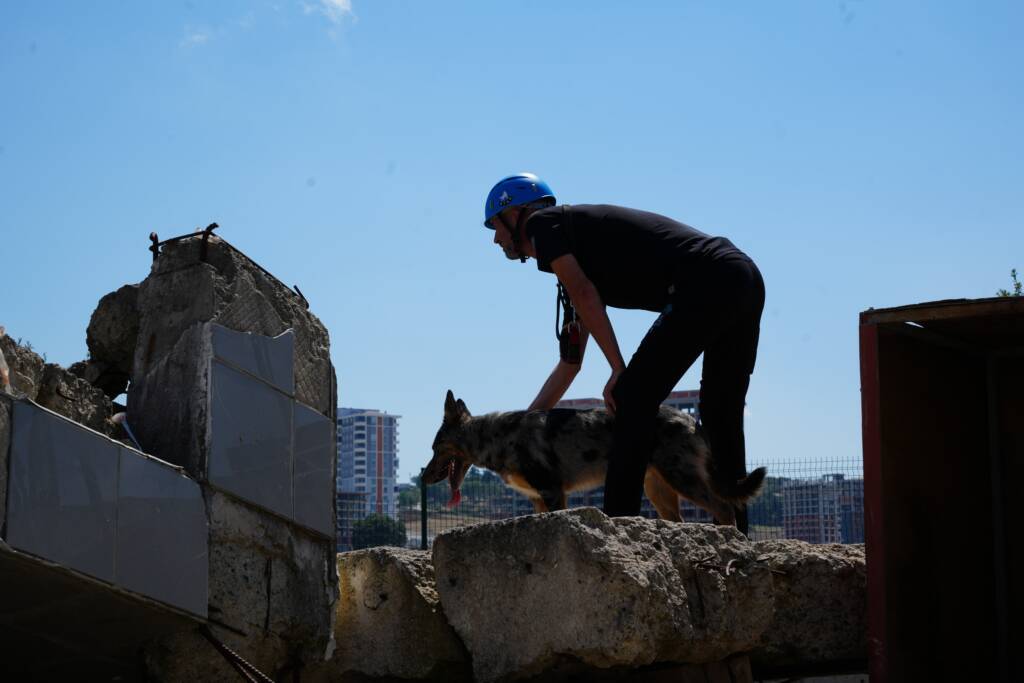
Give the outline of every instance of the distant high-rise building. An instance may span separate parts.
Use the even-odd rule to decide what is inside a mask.
[[[815,480],[797,480],[784,483],[782,489],[784,538],[801,540],[811,543],[864,543],[864,501],[863,478],[845,478],[843,474],[830,474]]]
[[[398,416],[374,409],[339,408],[337,412],[337,441],[338,453],[336,479],[336,488],[338,492],[338,529],[349,528],[354,521],[373,513],[396,517],[398,456]]]

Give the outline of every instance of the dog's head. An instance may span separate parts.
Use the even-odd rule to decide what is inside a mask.
[[[446,396],[443,422],[433,442],[433,457],[424,470],[422,476],[424,482],[429,485],[448,478],[452,496],[448,503],[449,508],[455,505],[461,500],[460,487],[473,461],[472,455],[465,447],[464,426],[471,416],[464,402],[460,399],[456,400],[450,389]]]

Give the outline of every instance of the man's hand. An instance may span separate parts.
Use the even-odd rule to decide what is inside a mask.
[[[612,374],[604,389],[603,396],[607,410],[614,418],[616,407],[613,396],[613,391],[620,376],[625,369],[620,369],[612,372]]]

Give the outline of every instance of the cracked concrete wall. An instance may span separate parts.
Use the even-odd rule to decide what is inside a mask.
[[[329,354],[329,336],[325,327],[294,292],[267,275],[254,262],[216,238],[209,244],[206,262],[200,261],[200,239],[194,238],[165,246],[150,275],[140,284],[138,296],[139,326],[128,405],[129,421],[145,448],[162,458],[181,465],[198,478],[205,478],[205,424],[206,368],[198,366],[207,355],[197,327],[204,323],[217,323],[229,329],[274,337],[291,328],[295,334],[294,397],[332,420],[336,411],[336,382]],[[173,415],[169,422],[161,413],[169,408]]]
[[[336,399],[327,330],[296,295],[246,257],[215,237],[210,243],[205,262],[200,259],[199,237],[166,245],[147,278],[139,285],[137,302],[139,321],[128,399],[128,421],[146,452],[181,466],[203,485],[209,528],[209,615],[214,635],[273,678],[310,673],[333,654],[334,605],[338,591],[334,538],[325,538],[289,520],[212,485],[209,477],[211,448],[212,325],[216,323],[234,331],[274,337],[289,329],[294,330],[294,397],[334,422]],[[182,633],[154,644],[145,651],[146,673],[160,681],[226,680],[238,676],[199,633]]]
[[[304,530],[213,489],[204,488],[210,529],[209,617],[215,636],[274,680],[318,670],[333,652],[333,607],[338,591],[333,543],[327,543]],[[146,672],[154,679],[167,683],[226,680],[234,680],[238,675],[198,632],[187,632],[164,639],[145,649]]]
[[[251,260],[214,237],[209,245],[206,262],[200,261],[200,239],[190,239],[165,246],[150,275],[140,286],[138,304],[140,314],[139,333],[134,362],[134,379],[170,350],[184,331],[195,322],[216,322],[230,329],[273,337],[291,328],[296,331],[295,395],[297,399],[328,416],[333,414],[333,372],[329,355],[329,336],[325,327],[294,292],[269,276]]]

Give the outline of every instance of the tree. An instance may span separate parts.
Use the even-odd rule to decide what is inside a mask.
[[[1022,283],[1017,278],[1017,273],[1016,269],[1011,269],[1011,278],[1013,286],[1013,291],[1002,289],[997,290],[997,296],[1003,297],[1016,296],[1024,296],[1024,292],[1022,292]]]
[[[419,507],[421,498],[421,494],[418,487],[399,491],[399,509],[410,509]]]
[[[360,549],[381,546],[394,546],[405,547],[407,540],[405,526],[399,521],[387,516],[378,514],[372,514],[354,523],[352,533],[352,541],[353,549]]]

